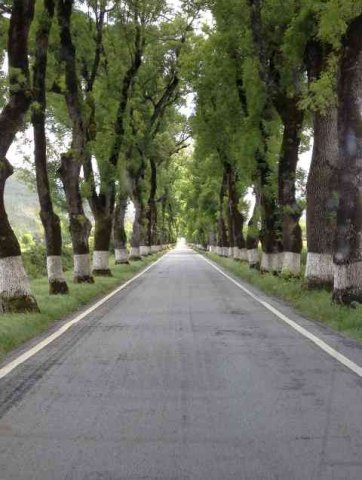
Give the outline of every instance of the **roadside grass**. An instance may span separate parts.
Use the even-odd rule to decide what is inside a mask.
[[[0,316],[0,363],[6,354],[26,341],[42,333],[56,321],[61,319],[75,312],[91,302],[103,296],[130,279],[136,274],[159,258],[163,253],[149,256],[139,261],[131,262],[131,265],[115,265],[111,268],[113,277],[95,277],[95,284],[74,284],[72,280],[72,272],[66,272],[65,275],[70,291],[69,295],[62,295],[50,296],[48,293],[48,282],[46,277],[32,279],[31,284],[32,292],[36,297],[40,309],[40,313],[17,314],[5,314]]]
[[[261,289],[261,290],[270,295],[285,301],[305,317],[327,324],[336,330],[356,339],[362,342],[362,305],[357,305],[355,309],[336,305],[331,301],[331,293],[325,290],[311,290],[306,287],[302,278],[286,278],[266,273],[261,274],[260,272],[249,268],[247,263],[236,261],[230,258],[220,257],[215,254],[201,252],[206,256],[238,277]]]

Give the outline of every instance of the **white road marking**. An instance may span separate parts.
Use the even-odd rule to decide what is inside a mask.
[[[132,283],[160,262],[169,253],[167,253],[142,271],[104,297],[95,304],[79,315],[62,326],[57,330],[33,347],[23,353],[0,369],[0,380],[6,376],[16,368],[28,360],[55,340],[61,336],[73,326],[76,324],[105,303],[115,295]]]
[[[294,321],[289,318],[267,302],[263,300],[242,285],[224,272],[213,263],[203,256],[199,254],[198,256],[202,258],[206,262],[221,274],[239,288],[255,300],[280,319],[312,342],[332,357],[362,378],[362,367],[357,364],[339,352],[322,340]]]

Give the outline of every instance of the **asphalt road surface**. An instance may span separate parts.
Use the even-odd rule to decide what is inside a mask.
[[[221,275],[196,254],[187,249],[177,250],[163,258],[157,265],[50,345],[0,381],[0,480],[295,480],[362,480],[362,383],[360,378],[276,317]],[[320,334],[362,359],[360,346],[319,327]]]

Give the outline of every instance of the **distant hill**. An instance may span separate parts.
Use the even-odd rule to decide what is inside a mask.
[[[42,229],[39,214],[39,206],[37,194],[29,189],[29,187],[20,181],[13,175],[7,180],[5,190],[5,203],[10,222],[18,236],[24,233],[31,233],[34,237],[42,235]]]
[[[5,190],[5,201],[6,209],[12,227],[19,238],[25,233],[31,233],[34,238],[42,239],[44,235],[43,229],[39,215],[40,208],[36,192],[31,189],[14,175],[7,180]],[[134,217],[134,206],[130,202],[126,216],[126,228],[130,236]],[[87,202],[85,200],[84,205],[85,212],[89,219],[93,222],[93,217],[91,211]],[[63,231],[63,241],[71,241],[68,238],[68,230],[64,226]],[[64,213],[64,218],[67,219],[67,217]]]

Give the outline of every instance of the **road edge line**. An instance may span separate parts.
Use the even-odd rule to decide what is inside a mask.
[[[54,332],[32,347],[21,354],[13,360],[3,366],[0,370],[0,380],[4,378],[16,368],[24,363],[66,332],[73,326],[104,304],[114,296],[132,283],[159,263],[164,258],[170,253],[167,252],[154,262],[123,284],[116,288],[82,313],[77,316],[73,319],[68,321]]]
[[[362,367],[357,364],[342,354],[315,335],[282,313],[270,304],[260,298],[226,273],[214,263],[202,255],[198,254],[202,259],[239,288],[268,310],[285,323],[312,342],[329,355],[362,378]]]

